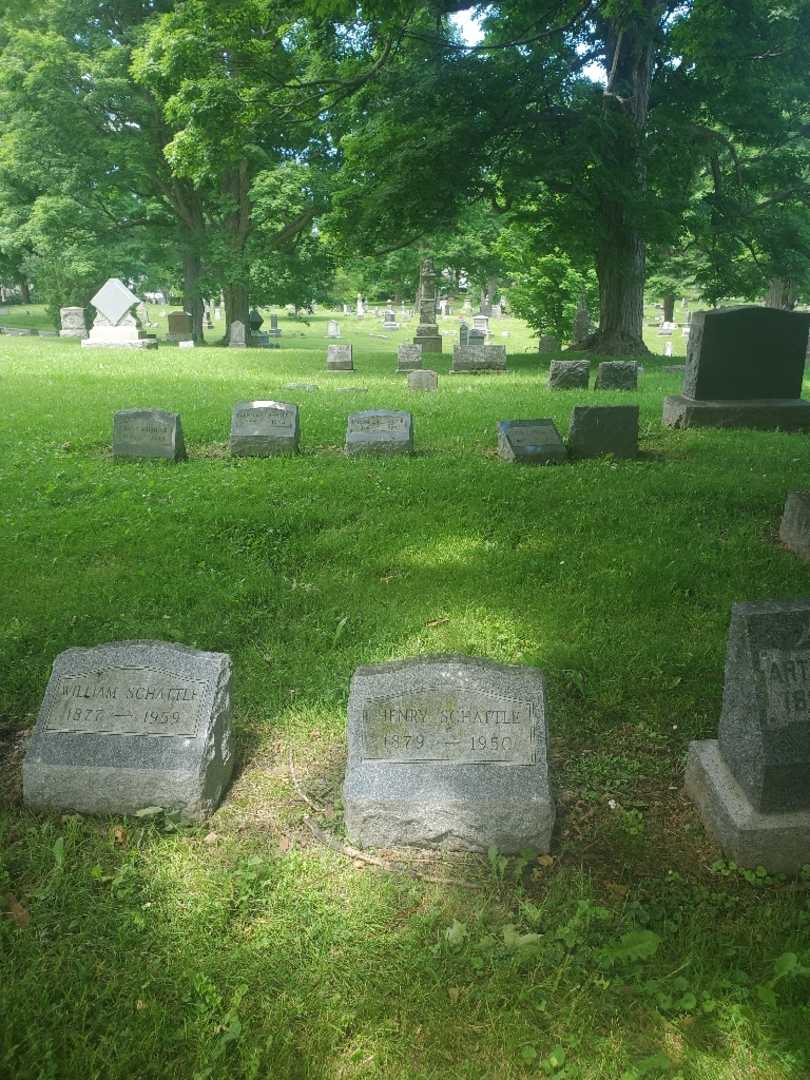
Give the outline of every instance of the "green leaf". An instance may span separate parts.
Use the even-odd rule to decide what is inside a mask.
[[[460,946],[468,936],[468,930],[466,924],[462,923],[455,919],[449,928],[445,929],[445,940],[452,946]]]
[[[630,961],[650,958],[656,953],[661,943],[661,938],[651,930],[639,930],[627,933],[622,936],[618,944],[603,948],[600,952],[600,958],[609,965],[625,963]]]

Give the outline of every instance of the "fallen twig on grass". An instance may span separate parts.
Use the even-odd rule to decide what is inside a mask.
[[[351,859],[361,861],[378,867],[387,872],[400,874],[431,883],[453,886],[473,890],[478,890],[484,887],[480,884],[467,881],[426,874],[368,854],[349,845],[344,844],[337,838],[325,831],[307,815],[304,819],[305,824],[315,839],[330,849]]]
[[[290,776],[295,789],[301,800],[317,813],[323,813],[324,809],[322,805],[318,804],[308,797],[300,786],[296,773],[292,748],[288,748],[288,761]]]

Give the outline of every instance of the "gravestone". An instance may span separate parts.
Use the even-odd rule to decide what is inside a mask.
[[[244,323],[240,320],[235,320],[230,324],[229,333],[229,338],[228,343],[229,347],[246,347],[246,328]]]
[[[468,345],[470,330],[469,326],[465,321],[461,321],[459,329],[459,343],[462,347]]]
[[[365,314],[365,309],[363,300],[362,295],[358,292],[356,303],[356,318],[363,318]]]
[[[193,338],[193,321],[191,315],[183,311],[169,312],[168,319],[168,327],[167,340],[177,342],[189,340]]]
[[[183,349],[188,348],[194,348],[195,344],[193,340],[182,340],[177,343],[179,348]]]
[[[780,526],[779,537],[783,544],[790,550],[804,558],[810,558],[810,491],[794,491],[788,493]]]
[[[23,796],[25,805],[33,810],[76,811],[93,814],[131,814],[150,807],[161,807],[188,820],[202,820],[218,807],[233,769],[230,705],[231,660],[227,654],[206,652],[159,641],[121,641],[90,648],[73,648],[57,655],[23,765]]]
[[[546,697],[542,672],[532,667],[507,666],[461,655],[419,658],[358,668],[352,677],[348,709],[348,766],[343,792],[347,833],[351,842],[362,847],[395,847],[403,845],[485,852],[491,847],[508,854],[529,848],[540,854],[549,850],[555,815],[547,764],[548,735]]]
[[[607,361],[599,363],[594,388],[598,390],[610,390],[633,391],[637,389],[638,371],[639,365],[632,361]]]
[[[733,604],[728,643],[723,701],[718,739],[690,743],[686,774],[686,790],[695,803],[707,828],[728,856],[742,867],[764,866],[769,872],[794,873],[810,862],[810,599]]]
[[[339,322],[335,320],[329,320],[327,326],[327,336],[330,338],[340,338],[341,334],[341,331]]]
[[[549,368],[548,389],[553,390],[588,389],[590,373],[590,362],[586,360],[552,360]]]
[[[282,336],[282,331],[278,324],[278,314],[271,314],[270,319],[270,328],[267,336],[275,338]]]
[[[338,387],[334,388],[334,393],[367,393],[369,388],[362,386],[349,386],[347,387]]]
[[[396,313],[390,308],[385,310],[384,315],[383,330],[395,330],[399,329],[399,324],[396,320]]]
[[[347,424],[345,450],[347,454],[372,453],[395,454],[409,454],[413,452],[413,417],[408,411],[368,410],[350,414]]]
[[[573,322],[573,344],[580,347],[586,344],[590,336],[591,330],[591,321],[586,297],[583,292],[579,299]]]
[[[258,310],[255,307],[250,310],[248,318],[248,327],[252,335],[259,332],[264,322],[263,318]]]
[[[552,335],[544,335],[539,338],[538,352],[542,354],[548,354],[559,353],[561,350],[561,343],[559,337]]]
[[[60,320],[61,328],[59,332],[59,337],[74,337],[83,339],[87,337],[87,332],[84,308],[80,307],[65,307],[60,309]]]
[[[632,458],[638,455],[639,405],[595,406],[574,406],[569,430],[568,449],[572,458],[588,458],[611,454],[617,458]]]
[[[294,454],[298,451],[300,438],[299,410],[295,404],[267,400],[263,401],[242,401],[235,404],[233,409],[230,439],[230,452],[232,456],[256,457]]]
[[[296,390],[306,392],[316,392],[319,388],[317,384],[313,384],[300,382],[293,382],[291,383],[285,384],[284,389],[291,390]]]
[[[112,452],[114,458],[156,458],[177,461],[184,460],[186,455],[180,418],[179,414],[156,409],[130,409],[117,411],[113,418],[113,441]]]
[[[428,369],[412,370],[408,373],[407,384],[409,390],[432,391],[438,391],[438,376],[435,371]]]
[[[353,348],[351,344],[343,345],[329,345],[327,349],[326,369],[334,371],[349,371],[354,370],[353,365]]]
[[[489,316],[482,313],[480,313],[473,316],[473,329],[482,333],[485,338],[489,333]]]
[[[682,394],[665,398],[663,409],[663,424],[673,427],[709,426],[792,430],[810,430],[810,403],[800,399],[810,319],[810,314],[765,307],[743,306],[711,311],[697,311],[693,313]]]
[[[506,370],[506,347],[502,345],[484,345],[471,343],[466,346],[454,345],[453,352],[453,357],[450,373],[502,372]]]
[[[398,350],[398,363],[397,372],[405,372],[415,370],[421,368],[422,358],[422,349],[421,345],[409,343],[404,343],[399,345]]]
[[[93,325],[87,337],[81,340],[82,347],[90,347],[157,348],[157,339],[141,330],[137,317],[132,313],[132,309],[140,303],[139,299],[123,282],[116,278],[110,278],[94,296],[89,303],[97,310]]]
[[[419,322],[414,339],[414,344],[421,345],[423,353],[442,353],[442,340],[436,320],[436,276],[433,266],[432,260],[428,258],[423,261],[420,268],[419,307]]]
[[[664,354],[667,357],[672,357],[673,353],[673,346],[671,341],[668,341],[665,343]]]
[[[567,452],[553,420],[548,419],[498,421],[498,454],[502,460],[518,463],[539,465],[560,463],[566,460]]]

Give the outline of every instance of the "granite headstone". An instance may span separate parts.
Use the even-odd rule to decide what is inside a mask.
[[[344,789],[345,819],[349,841],[363,847],[409,846],[485,851],[492,847],[509,854],[529,847],[538,853],[549,851],[555,814],[547,766],[548,731],[546,697],[542,672],[532,667],[507,666],[460,655],[421,658],[358,668],[352,677],[348,710],[349,759]]]
[[[553,390],[588,389],[590,373],[590,364],[589,360],[552,360],[549,368],[548,389]]]
[[[788,493],[780,526],[779,536],[781,541],[788,549],[805,558],[810,558],[810,491],[793,491]]]
[[[299,408],[293,404],[269,400],[239,401],[233,407],[230,440],[230,453],[234,456],[269,456],[294,454],[298,451],[300,438]]]
[[[113,418],[113,443],[112,450],[114,458],[156,458],[177,461],[185,459],[186,455],[180,415],[176,413],[157,409],[130,409],[117,411]]]
[[[432,391],[438,391],[438,375],[435,371],[428,369],[421,369],[408,372],[407,383],[409,390]]]
[[[404,372],[412,371],[421,368],[422,358],[422,346],[418,344],[408,343],[403,343],[398,346],[398,363],[397,372]]]
[[[332,371],[349,371],[354,370],[353,361],[353,348],[351,344],[343,344],[339,345],[329,345],[327,348],[326,369]]]
[[[632,391],[637,390],[637,385],[639,365],[633,361],[607,361],[599,363],[594,388],[598,390],[609,390]]]
[[[72,648],[57,656],[23,765],[23,791],[25,806],[35,810],[75,811],[97,814],[128,814],[158,806],[189,820],[203,820],[218,806],[234,768],[230,716],[231,661],[227,654],[206,652],[159,641],[121,641],[90,648]]]
[[[588,458],[611,454],[617,458],[632,458],[638,455],[639,405],[594,406],[574,406],[569,432],[568,448],[572,458]]]
[[[351,414],[348,418],[345,443],[346,454],[374,453],[379,454],[410,454],[413,450],[413,419],[410,412],[385,410],[368,410]]]
[[[498,455],[503,460],[513,462],[538,465],[559,463],[566,460],[567,452],[553,420],[547,419],[499,421],[497,426],[498,432]]]

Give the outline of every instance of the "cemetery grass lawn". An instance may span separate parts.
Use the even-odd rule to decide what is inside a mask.
[[[326,374],[325,316],[304,327],[284,319],[281,350],[169,349],[143,354],[80,349],[75,341],[0,338],[0,977],[0,1077],[299,1078],[678,1077],[699,1080],[799,1080],[810,1076],[810,882],[745,875],[721,861],[680,788],[688,740],[715,737],[720,710],[726,630],[732,601],[810,596],[810,566],[781,549],[775,535],[786,491],[808,486],[810,439],[776,433],[667,431],[660,424],[662,397],[680,388],[662,356],[647,362],[639,394],[546,391],[547,358],[513,354],[530,336],[512,320],[509,373],[499,376],[448,376],[447,340],[438,394],[409,394],[393,370],[396,336],[378,341],[379,323],[339,320],[355,348],[355,373]],[[381,872],[316,844],[290,776],[291,753],[301,789],[324,806],[321,826],[340,836],[347,689],[356,665],[449,651],[541,667],[547,675],[559,822],[550,859],[407,856],[410,866],[481,885],[474,891]],[[240,767],[225,804],[203,828],[183,828],[161,819],[87,819],[29,814],[19,804],[20,756],[56,654],[69,647],[129,638],[159,638],[231,653]],[[565,435],[573,404],[640,402],[642,457],[531,469],[501,463],[494,452],[498,419],[552,417]],[[301,405],[303,453],[296,459],[229,459],[230,406],[250,398],[281,398]],[[183,464],[113,462],[109,453],[112,411],[139,405],[179,410],[191,459]],[[412,409],[417,453],[412,459],[345,459],[341,449],[347,413],[373,407]],[[318,383],[315,394],[283,389],[292,381]],[[367,386],[368,393],[336,393],[339,386]]]

